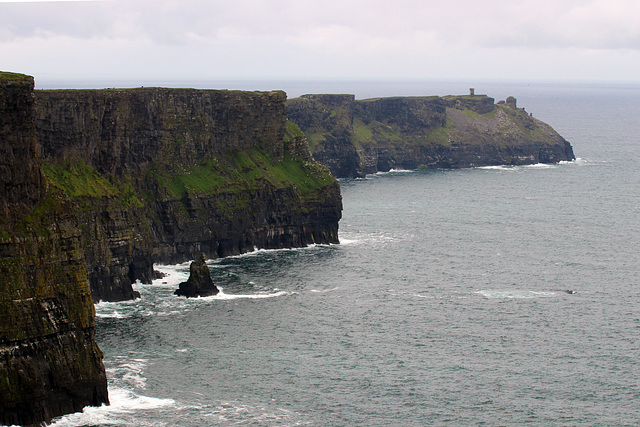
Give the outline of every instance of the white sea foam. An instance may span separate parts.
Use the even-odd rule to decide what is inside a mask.
[[[415,173],[416,171],[415,170],[399,169],[391,169],[388,171],[378,171],[372,174],[370,174],[366,175],[365,179],[370,179],[371,177],[388,175],[391,174]]]
[[[407,239],[404,236],[400,237],[383,233],[358,234],[352,233],[344,233],[343,237],[341,237],[341,245],[356,245],[367,244],[367,245],[379,243],[392,242],[396,242],[401,241]],[[410,237],[414,237],[412,234]]]
[[[544,298],[557,296],[555,292],[545,291],[520,290],[482,290],[474,292],[487,298],[494,299],[521,299]]]
[[[553,164],[537,163],[538,164],[525,165],[522,167],[529,168],[535,168],[544,169],[553,168],[557,165]]]
[[[416,294],[414,293],[410,295],[417,298],[430,299],[434,299],[438,298],[436,296],[426,295]]]
[[[491,170],[507,170],[511,171],[516,169],[514,168],[516,167],[504,165],[497,165],[495,166],[486,166],[478,167],[478,169]]]
[[[358,240],[352,239],[348,239],[341,237],[340,240],[341,244],[344,245],[348,245],[357,244],[358,242]]]
[[[130,414],[138,411],[153,410],[175,406],[175,401],[171,399],[156,398],[140,395],[126,389],[115,387],[109,387],[109,399],[111,404],[108,406],[104,405],[100,407],[85,407],[83,411],[58,418],[50,425],[56,427],[86,426],[91,425],[111,425],[115,426],[132,425],[146,425],[135,422],[128,417],[122,417],[123,415]]]
[[[144,369],[146,366],[147,359],[132,359],[117,366],[118,367],[108,368],[107,371],[111,377],[118,378],[128,385],[136,389],[142,389],[146,388],[146,379],[143,375]]]
[[[96,310],[96,317],[99,318],[113,318],[118,319],[127,318],[128,316],[124,314],[120,313],[116,310],[110,313],[108,312],[100,311]]]
[[[173,287],[188,279],[189,273],[190,262],[173,265],[154,265],[154,270],[156,270],[163,274],[163,278],[156,279],[152,282],[154,286],[158,286]],[[144,286],[137,281],[138,286]]]
[[[143,358],[131,358],[119,356],[115,358],[116,365],[106,368],[107,376],[111,379],[108,387],[110,404],[99,407],[85,407],[82,412],[67,415],[54,420],[53,426],[59,427],[95,425],[145,425],[133,422],[128,414],[132,414],[140,411],[153,410],[175,406],[175,400],[151,397],[142,395],[138,391],[146,387],[146,379],[143,374],[148,360]]]
[[[271,293],[247,294],[225,294],[221,288],[219,293],[215,295],[208,297],[204,297],[201,299],[208,299],[228,301],[228,300],[249,299],[259,299],[272,298],[291,294],[290,292],[282,291],[278,291]]]
[[[318,293],[323,293],[332,292],[338,289],[339,289],[339,287],[335,287],[330,289],[320,290],[312,289],[311,292]]]
[[[104,301],[100,300],[99,302],[95,303],[95,307],[107,310],[108,309],[113,309],[117,307],[120,307],[128,305],[135,305],[135,300],[128,300],[116,302],[112,302]]]
[[[557,166],[554,164],[536,163],[538,164],[523,165],[519,166],[507,165],[503,165],[483,166],[476,168],[479,169],[488,170],[511,171],[516,171],[521,168],[538,169],[549,169]]]
[[[96,314],[96,318],[124,319],[130,317],[136,310],[139,301],[135,300],[125,300],[127,301],[113,302],[107,302],[101,301],[95,304]]]
[[[237,258],[248,257],[266,253],[283,252],[287,252],[306,251],[334,246],[334,244],[319,244],[313,243],[306,246],[298,247],[287,248],[269,249],[257,249],[252,252],[248,252],[246,253],[228,257],[226,258]]]
[[[223,402],[201,415],[212,418],[225,425],[237,424],[276,425],[303,425],[299,422],[295,422],[296,414],[289,410],[279,407],[273,408],[269,408],[262,405],[258,406],[247,405],[236,402]],[[291,424],[292,420],[295,423]]]

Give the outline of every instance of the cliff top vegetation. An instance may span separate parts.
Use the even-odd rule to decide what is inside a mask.
[[[17,81],[15,82],[26,80],[31,80],[32,78],[33,77],[24,74],[9,72],[0,71],[0,80],[2,80]]]

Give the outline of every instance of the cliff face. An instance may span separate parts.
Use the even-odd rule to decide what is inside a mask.
[[[36,130],[46,176],[81,206],[78,213],[93,297],[97,300],[122,300],[135,296],[130,284],[136,280],[149,281],[153,276],[152,262],[171,263],[187,261],[203,253],[211,259],[263,248],[299,247],[312,243],[336,243],[341,209],[339,186],[327,169],[311,158],[301,131],[286,121],[285,94],[281,92],[242,92],[182,89],[140,88],[124,90],[37,91],[36,96]]]
[[[287,116],[307,134],[314,157],[329,168],[336,177],[356,177],[393,168],[414,169],[419,167],[434,168],[458,168],[489,165],[551,163],[575,159],[571,145],[546,124],[532,117],[522,109],[517,108],[514,97],[494,105],[494,99],[483,95],[471,96],[427,97],[405,97],[358,100],[352,95],[305,95],[287,102]]]
[[[75,207],[66,195],[49,184],[41,172],[40,161],[36,153],[33,99],[33,81],[32,77],[0,72],[0,189],[3,213],[0,223],[0,356],[0,425],[37,424],[63,414],[80,410],[85,406],[107,403],[107,385],[101,353],[94,340],[94,309],[86,274],[86,266],[77,221],[73,213]]]

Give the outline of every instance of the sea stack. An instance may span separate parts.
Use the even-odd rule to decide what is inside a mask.
[[[205,256],[203,253],[199,258],[193,261],[190,266],[190,275],[187,281],[179,284],[179,289],[175,290],[175,295],[188,297],[209,296],[218,294],[219,290],[212,281],[209,269],[205,262]]]

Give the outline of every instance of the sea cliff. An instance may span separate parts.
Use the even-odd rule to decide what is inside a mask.
[[[208,258],[218,258],[263,248],[299,247],[314,243],[337,243],[342,204],[339,186],[328,170],[310,156],[304,136],[293,124],[286,122],[285,92],[246,92],[188,89],[139,88],[133,89],[36,91],[36,133],[45,175],[79,205],[78,220],[94,300],[122,300],[136,297],[131,285],[136,279],[147,283],[154,277],[153,263],[174,263],[187,261],[203,254]]]
[[[387,171],[393,168],[409,169],[426,168],[459,168],[494,165],[516,165],[567,161],[575,158],[570,144],[549,126],[518,107],[514,97],[497,103],[487,95],[412,97],[398,97],[358,100],[352,95],[305,95],[287,102],[288,117],[307,135],[313,157],[329,168],[336,177],[359,177],[379,171]]]
[[[106,376],[101,353],[95,341],[94,301],[131,299],[137,296],[131,285],[135,280],[150,282],[156,275],[152,264],[182,262],[201,256],[216,258],[264,248],[300,247],[313,243],[337,243],[342,204],[339,185],[328,169],[312,159],[303,133],[286,118],[284,92],[242,92],[147,88],[125,90],[35,91],[33,77],[10,73],[0,73],[0,268],[0,420],[0,424],[37,424],[90,405],[108,403]]]
[[[0,354],[0,425],[37,424],[63,414],[80,410],[85,406],[107,403],[107,384],[101,353],[95,342],[94,309],[86,274],[86,265],[81,244],[81,231],[76,225],[73,202],[43,175],[36,147],[34,119],[33,77],[0,72],[0,197],[2,213],[0,220]]]

